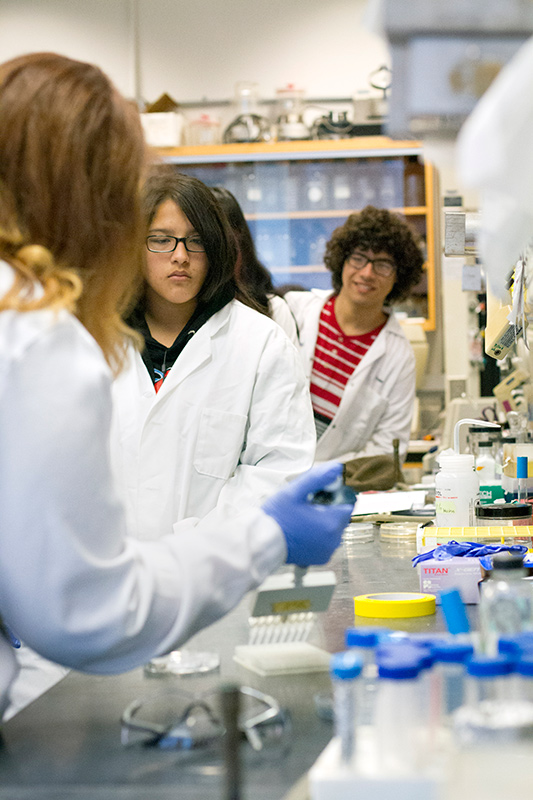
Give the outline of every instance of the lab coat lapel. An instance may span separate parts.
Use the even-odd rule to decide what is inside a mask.
[[[211,335],[206,329],[210,321],[208,321],[198,332],[194,334],[181,353],[168,374],[157,394],[157,398],[161,399],[181,385],[191,374],[209,360],[212,352]]]
[[[157,397],[162,398],[182,384],[189,376],[212,358],[213,338],[216,334],[229,321],[231,303],[229,303],[217,312],[194,334],[181,353],[173,366],[158,393]]]
[[[361,385],[361,381],[364,381],[366,373],[375,365],[377,361],[383,358],[389,348],[394,347],[394,334],[401,331],[397,322],[393,315],[391,314],[385,326],[380,333],[365,355],[359,363],[349,379],[342,397],[341,402],[342,407],[349,406],[355,393],[360,391]],[[378,365],[374,377],[381,383],[380,371],[385,367]]]

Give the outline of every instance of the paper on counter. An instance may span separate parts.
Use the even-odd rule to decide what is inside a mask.
[[[362,493],[358,494],[356,503],[354,507],[353,516],[388,513],[396,511],[408,511],[414,506],[424,506],[426,495],[426,490],[416,490],[418,491],[394,492],[376,492]]]

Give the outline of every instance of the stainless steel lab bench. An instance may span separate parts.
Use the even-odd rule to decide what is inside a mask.
[[[120,716],[126,705],[137,697],[172,683],[193,691],[202,691],[223,681],[237,681],[271,694],[291,712],[292,728],[290,750],[275,760],[246,757],[242,797],[257,800],[273,800],[305,798],[305,775],[332,735],[331,723],[319,718],[315,710],[314,695],[329,690],[328,673],[318,673],[264,678],[236,664],[232,658],[235,645],[247,642],[250,598],[246,598],[234,612],[199,635],[201,643],[221,653],[221,671],[197,677],[146,677],[142,668],[119,676],[95,677],[72,672],[3,727],[3,745],[0,749],[0,798],[46,800],[154,800],[222,799],[221,763],[200,754],[184,758],[179,753],[140,746],[125,748],[120,741]],[[411,565],[412,549],[407,545],[384,545],[376,534],[374,542],[341,547],[325,569],[335,569],[338,584],[328,612],[322,616],[311,641],[331,652],[343,649],[344,628],[354,624],[353,595],[382,591],[418,591],[418,575]],[[432,632],[445,630],[439,607],[435,616],[394,621],[395,629]],[[358,619],[358,624],[387,625],[385,621]]]

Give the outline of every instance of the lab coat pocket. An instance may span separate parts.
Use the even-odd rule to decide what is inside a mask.
[[[204,408],[200,420],[196,447],[194,457],[194,467],[198,473],[227,480],[231,477],[239,462],[240,455],[244,447],[245,431],[247,420],[246,415],[242,415],[211,408]]]

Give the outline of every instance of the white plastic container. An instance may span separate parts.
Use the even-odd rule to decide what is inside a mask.
[[[479,478],[474,469],[474,456],[470,454],[458,454],[451,449],[440,454],[439,459],[440,469],[435,478],[436,514],[435,523],[437,527],[461,527],[474,526],[474,507],[479,491]]]
[[[475,460],[476,468],[481,483],[484,484],[494,482],[496,478],[496,462],[492,454],[492,441],[481,441],[478,443],[479,453]]]
[[[409,648],[405,656],[403,645],[395,645],[390,651],[377,657],[378,681],[375,714],[375,723],[378,769],[381,775],[403,776],[416,773],[421,769],[423,758],[423,743],[427,733],[423,725],[420,698],[420,679],[421,663],[413,648]]]

